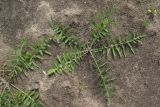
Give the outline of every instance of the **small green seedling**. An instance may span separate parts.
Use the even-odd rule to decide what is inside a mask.
[[[157,7],[153,6],[152,6],[148,9],[148,13],[153,16],[156,16],[157,14]]]
[[[79,82],[79,87],[81,91],[83,91],[87,89],[88,88],[86,84],[83,82]]]
[[[144,27],[146,28],[151,24],[150,20],[144,20]]]

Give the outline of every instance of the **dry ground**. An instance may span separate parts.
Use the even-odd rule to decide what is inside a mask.
[[[147,36],[144,41],[143,45],[138,48],[135,55],[129,55],[124,59],[120,59],[110,60],[110,64],[112,68],[110,72],[111,77],[116,78],[113,84],[115,88],[113,101],[111,107],[160,107],[160,2],[153,0],[115,0],[118,10],[115,16],[117,23],[116,27],[113,28],[113,36],[123,35],[128,33],[130,31],[138,31],[146,34]],[[4,63],[20,39],[24,36],[30,36],[31,40],[34,41],[44,34],[53,35],[53,33],[48,24],[51,16],[56,20],[72,27],[75,35],[83,41],[86,41],[90,34],[90,26],[93,16],[110,8],[112,0],[0,0],[0,63]],[[46,57],[40,64],[42,68],[29,73],[29,79],[24,78],[23,81],[17,81],[17,86],[29,89],[30,88],[39,88],[40,96],[42,101],[45,105],[45,107],[105,107],[104,93],[103,93],[102,89],[97,86],[98,82],[98,79],[89,57],[87,55],[74,74],[48,78],[41,72],[48,69],[53,63],[57,55],[64,51],[63,49],[54,45],[50,51],[54,54],[50,57]],[[154,20],[150,19],[151,24],[145,29],[144,22],[145,20],[149,20],[147,13],[147,9],[154,4],[158,9],[158,13]]]

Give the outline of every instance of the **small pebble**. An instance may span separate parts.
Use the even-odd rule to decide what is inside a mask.
[[[60,85],[63,87],[67,88],[71,88],[71,84],[70,81],[67,80],[65,81]]]
[[[31,90],[35,90],[39,89],[39,83],[37,82],[33,82],[29,85],[28,89]]]

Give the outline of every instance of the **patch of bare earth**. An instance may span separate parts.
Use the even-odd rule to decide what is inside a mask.
[[[123,36],[130,31],[138,31],[146,34],[147,36],[141,46],[137,49],[135,55],[129,55],[123,59],[110,60],[109,63],[112,68],[109,72],[112,78],[116,78],[113,84],[115,88],[112,104],[108,107],[159,107],[160,103],[160,32],[160,2],[151,0],[115,0],[117,7],[117,13],[115,17],[117,24],[113,29],[112,35],[116,37],[120,35]],[[18,40],[24,36],[28,36],[34,41],[38,40],[40,36],[45,34],[50,35],[54,35],[48,24],[48,22],[52,16],[54,20],[61,22],[72,27],[72,33],[86,43],[90,35],[90,26],[93,16],[109,8],[112,0],[1,0],[0,3],[0,63],[4,63],[17,43]],[[92,62],[89,56],[86,56],[78,67],[75,73],[68,75],[61,75],[54,77],[47,77],[43,72],[50,68],[55,61],[56,55],[59,55],[68,50],[61,47],[61,48],[53,44],[51,49],[52,55],[51,57],[45,57],[40,64],[41,68],[34,71],[28,72],[28,79],[23,77],[23,81],[19,79],[15,83],[16,86],[26,89],[39,89],[41,102],[42,101],[46,107],[106,107],[106,103],[103,91],[99,86],[99,82]],[[153,19],[148,19],[147,10],[151,5],[158,7],[158,15]],[[151,23],[146,29],[144,25],[144,20],[151,20]]]

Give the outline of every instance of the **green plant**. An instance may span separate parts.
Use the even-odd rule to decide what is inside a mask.
[[[25,74],[26,76],[26,73],[25,72],[29,70],[33,70],[34,67],[38,67],[36,63],[36,61],[40,60],[45,54],[50,55],[52,54],[48,51],[48,50],[50,46],[52,39],[50,38],[45,38],[44,40],[40,41],[39,40],[36,44],[30,45],[29,45],[26,38],[23,38],[21,42],[17,48],[14,55],[13,59],[7,66],[8,73],[7,71],[8,77],[9,79],[13,79],[14,77],[21,76],[21,74]]]
[[[49,45],[52,39],[49,38],[41,41],[39,41],[34,45],[28,45],[27,40],[26,38],[23,38],[14,53],[13,60],[12,60],[7,64],[5,66],[3,65],[0,66],[0,74],[4,73],[2,74],[4,75],[0,75],[0,107],[43,107],[43,106],[39,100],[39,95],[37,91],[23,91],[13,85],[11,80],[16,77],[21,76],[22,72],[24,75],[26,71],[29,70],[33,70],[34,65],[35,66],[39,67],[36,65],[36,61],[40,60],[42,56],[46,55],[45,54],[49,55],[52,54],[48,52],[48,48],[51,46]],[[7,74],[7,78],[6,76]],[[5,79],[6,77],[6,81]]]
[[[148,9],[148,13],[153,16],[156,16],[157,14],[157,7],[153,6],[152,6]]]
[[[70,47],[75,49],[79,48],[77,49],[83,49],[84,48],[84,44],[80,44],[77,39],[76,39],[69,35],[69,29],[68,28],[63,26],[64,25],[58,24],[54,21],[53,20],[51,17],[51,22],[49,23],[54,32],[58,35],[58,37],[57,35],[54,39],[59,43],[61,43],[65,44],[65,46],[69,47],[70,49]]]
[[[98,53],[102,55],[102,53],[104,53],[108,55],[106,56],[112,55],[113,58],[117,57],[116,56],[120,57],[120,58],[124,56],[125,57],[128,50],[135,54],[135,52],[134,48],[140,43],[142,43],[141,39],[145,37],[142,34],[138,33],[130,33],[128,37],[127,38],[119,37],[119,39],[113,39],[110,35],[111,30],[110,28],[112,23],[112,19],[111,21],[107,16],[105,17],[103,17],[99,22],[99,23],[94,24],[93,27],[91,39],[87,44],[83,43],[79,43],[68,34],[65,28],[58,27],[60,26],[58,25],[52,24],[52,28],[54,32],[55,30],[57,41],[64,44],[70,47],[71,51],[62,55],[61,57],[59,56],[57,56],[57,61],[55,62],[53,67],[48,70],[48,76],[61,74],[65,73],[69,73],[73,72],[76,68],[76,67],[81,61],[84,56],[89,54],[90,56],[91,54],[92,59],[95,64],[96,72],[97,70],[97,75],[99,76],[100,80],[105,92],[106,98],[108,100],[108,104],[111,104],[112,94],[112,87],[111,83],[112,79],[109,78],[109,76],[104,68],[106,67],[104,67],[106,63],[103,63],[102,60],[98,60],[97,56],[95,55]],[[105,38],[107,38],[107,42],[105,45],[101,45],[100,42]],[[81,49],[81,44],[86,44],[82,46],[84,47],[82,48]]]
[[[26,74],[26,71],[35,69],[33,68],[39,66],[35,63],[39,60],[41,60],[44,55],[51,55],[51,54],[48,50],[52,41],[53,40],[49,37],[45,38],[44,38],[40,41],[34,44],[29,44],[29,43],[26,38],[24,38],[22,39],[14,52],[13,59],[7,63],[4,69],[2,64],[0,71],[3,73],[5,73],[6,80],[0,76],[0,87],[5,87],[1,89],[0,90],[1,91],[0,98],[0,107],[43,107],[38,98],[39,98],[38,92],[34,91],[23,91],[12,84],[12,79],[19,77],[23,74],[27,75]],[[17,90],[13,90],[14,87]],[[5,76],[3,75],[2,75],[3,77]],[[9,87],[12,86],[11,88]],[[6,76],[7,74],[7,78]]]
[[[87,89],[89,87],[83,82],[79,82],[79,87],[81,91],[83,91]]]
[[[106,62],[99,58],[97,54],[102,55],[106,54],[108,58],[108,56],[112,56],[113,58],[118,57],[120,58],[125,57],[127,52],[130,51],[135,55],[135,51],[134,49],[138,44],[142,42],[143,35],[139,33],[130,33],[128,37],[120,37],[117,39],[113,39],[110,35],[111,27],[114,22],[115,21],[109,16],[113,14],[113,10],[108,14],[106,14],[98,18],[101,18],[93,24],[92,31],[91,39],[86,43],[79,42],[77,39],[70,35],[69,28],[65,27],[60,24],[56,24],[53,20],[50,24],[53,30],[56,34],[56,36],[51,38],[49,37],[32,45],[31,46],[25,38],[24,38],[16,49],[15,54],[13,60],[5,66],[7,70],[5,70],[7,75],[7,80],[9,77],[9,82],[8,82],[0,76],[0,86],[5,87],[1,90],[0,99],[0,106],[5,107],[44,107],[39,100],[38,101],[39,96],[37,91],[23,91],[12,84],[11,85],[11,80],[26,73],[26,71],[32,70],[39,65],[35,64],[39,60],[41,60],[44,55],[52,55],[48,50],[51,46],[49,45],[55,40],[59,43],[61,43],[69,48],[69,52],[61,55],[62,56],[57,55],[57,60],[52,68],[47,71],[48,76],[56,75],[66,73],[68,74],[73,72],[84,57],[84,56],[89,55],[91,56],[93,62],[102,87],[103,87],[108,104],[111,104],[113,94],[112,83],[113,79],[109,79],[109,75],[107,71],[111,70],[105,67],[109,67],[107,66]],[[105,44],[100,44],[104,39],[106,40]],[[4,72],[3,67],[0,71]]]
[[[144,20],[144,27],[146,28],[151,24],[150,20]]]
[[[43,106],[39,100],[39,96],[38,92],[33,90],[31,91],[23,91],[17,87],[12,84],[7,82],[5,79],[0,77],[0,84],[1,88],[0,93],[0,107],[43,107]],[[14,90],[15,89],[17,90]]]
[[[1,91],[0,98],[0,107],[43,107],[43,106],[39,100],[39,98],[38,100],[39,96],[38,92],[34,91],[23,92],[19,91],[16,90],[14,93],[12,91],[14,90],[11,91],[7,89],[5,89],[5,91],[4,89],[2,93]]]

